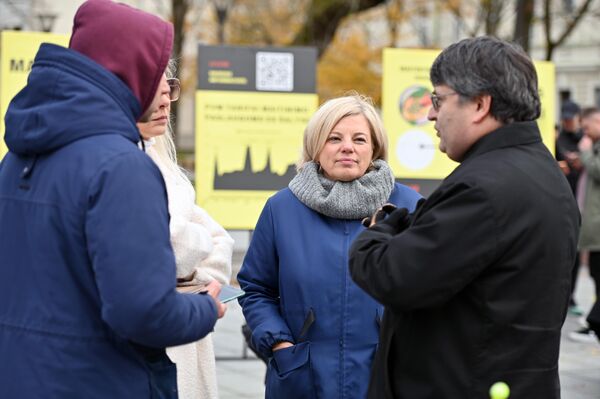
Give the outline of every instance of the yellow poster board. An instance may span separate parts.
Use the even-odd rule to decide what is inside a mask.
[[[228,229],[254,229],[259,215],[267,199],[280,189],[284,188],[296,173],[295,164],[301,156],[303,131],[308,121],[318,106],[318,96],[311,93],[285,93],[199,90],[196,94],[196,180],[197,201],[215,220]]]
[[[556,113],[557,106],[556,101],[556,92],[555,67],[553,63],[548,61],[534,61],[538,77],[538,86],[541,104],[541,114],[537,121],[544,144],[548,147],[552,154],[555,154],[555,142],[556,138],[555,131],[555,122],[557,118]]]
[[[383,55],[383,92],[382,97],[384,122],[389,138],[389,161],[397,179],[419,180],[442,180],[458,165],[438,149],[439,140],[431,122],[426,119],[431,103],[430,96],[432,88],[429,78],[429,69],[441,50],[401,49],[385,49]],[[538,75],[540,98],[542,106],[542,112],[538,122],[544,143],[554,153],[555,89],[554,65],[549,62],[534,62]]]
[[[28,75],[30,71],[36,54],[41,43],[46,42],[64,46],[68,45],[69,36],[37,32],[7,31],[2,31],[0,34],[0,114],[1,118],[0,123],[0,159],[4,156],[7,150],[4,140],[5,125],[4,124],[4,116],[11,100],[26,84]]]

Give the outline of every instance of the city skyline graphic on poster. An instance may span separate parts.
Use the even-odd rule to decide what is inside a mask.
[[[289,164],[282,175],[276,173],[271,170],[271,156],[270,152],[268,153],[265,167],[258,171],[254,172],[252,166],[252,160],[250,148],[248,145],[246,152],[243,169],[219,174],[219,170],[218,159],[215,158],[214,176],[213,185],[213,190],[256,190],[277,191],[286,187],[296,174],[295,164]]]

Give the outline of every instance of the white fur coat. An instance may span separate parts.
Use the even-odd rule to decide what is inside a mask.
[[[195,194],[192,186],[164,166],[153,148],[149,147],[146,152],[157,164],[163,175],[167,187],[169,213],[171,217],[170,223],[171,241],[176,259],[178,279],[195,273],[195,280],[206,284],[216,278],[221,284],[229,284],[231,276],[232,251],[234,242],[230,235],[201,208],[195,205]],[[177,366],[177,379],[180,399],[218,399],[214,349],[211,334],[199,341],[167,349],[167,354]]]

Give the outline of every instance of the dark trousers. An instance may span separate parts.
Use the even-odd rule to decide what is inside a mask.
[[[575,288],[576,288],[577,279],[580,267],[580,254],[578,251],[576,254],[575,262],[572,270],[571,283],[572,281],[571,288],[571,294],[569,302],[569,306],[573,306],[577,304],[576,303],[574,297]]]
[[[595,332],[598,337],[600,337],[600,303],[598,300],[600,297],[600,252],[590,252],[589,264],[590,272],[595,284],[596,300],[587,318],[587,322],[591,329]]]
[[[594,280],[596,296],[597,299],[600,298],[600,252],[589,252],[589,266],[590,274],[593,280]]]

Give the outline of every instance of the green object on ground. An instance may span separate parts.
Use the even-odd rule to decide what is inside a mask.
[[[502,382],[496,382],[490,387],[490,391],[489,391],[491,399],[506,399],[510,396],[510,391],[509,387],[506,383]]]

